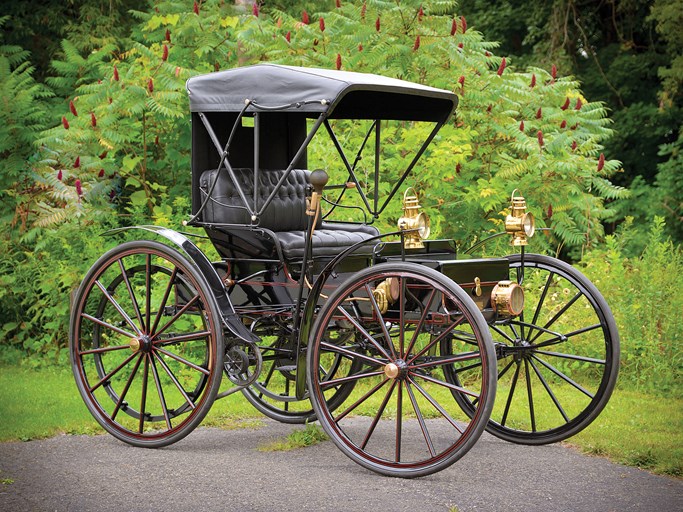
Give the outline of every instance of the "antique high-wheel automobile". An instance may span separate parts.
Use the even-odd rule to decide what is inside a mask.
[[[161,447],[182,439],[202,421],[215,400],[239,390],[262,413],[281,422],[300,423],[317,420],[338,448],[360,465],[387,476],[416,477],[439,471],[465,455],[485,429],[497,437],[521,444],[546,444],[570,437],[591,423],[605,406],[616,382],[619,356],[618,334],[610,309],[596,288],[579,272],[558,259],[524,252],[535,226],[521,193],[514,191],[505,225],[516,253],[507,257],[478,259],[458,254],[453,240],[429,240],[429,220],[419,205],[419,194],[405,183],[418,161],[457,106],[458,97],[449,91],[369,74],[263,64],[194,77],[187,82],[192,114],[192,214],[187,225],[203,228],[220,258],[212,262],[191,239],[192,235],[156,226],[130,226],[145,239],[125,242],[104,254],[90,269],[73,299],[70,334],[71,362],[80,393],[93,416],[112,436],[137,447]],[[396,143],[383,135],[393,123],[428,125],[426,140],[418,148],[407,148],[406,166],[391,183],[383,183],[383,146]],[[335,179],[309,163],[311,140],[326,136],[338,166]],[[396,196],[404,198],[397,230],[381,233],[373,224]],[[357,125],[363,130],[360,138],[345,137]]]

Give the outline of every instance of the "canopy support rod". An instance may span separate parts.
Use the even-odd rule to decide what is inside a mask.
[[[363,150],[369,138],[369,137],[378,121],[376,119],[371,126],[366,134],[364,139],[357,153],[353,164],[351,167],[354,172],[361,158]],[[330,216],[336,207],[341,201],[346,191],[346,187],[343,187],[332,208],[323,216],[323,220]],[[326,128],[332,137],[332,129],[329,123],[329,119],[326,122]],[[354,174],[350,174],[348,180],[353,179]]]
[[[255,212],[259,210],[258,200],[260,164],[260,114],[257,112],[254,113],[254,166],[253,189],[253,206]]]
[[[359,183],[354,170],[355,164],[359,160],[357,157],[354,167],[351,166],[337,138],[328,122],[326,122],[325,125],[328,132],[348,172],[350,177],[354,183],[365,206],[370,213],[376,218],[378,214],[371,207],[363,190]]]
[[[412,170],[426,149],[443,125],[444,121],[438,122],[413,159],[398,181],[396,183],[377,213],[379,215],[386,207]]]
[[[259,218],[272,201],[274,197],[279,191],[281,187],[287,179],[295,164],[300,158],[306,150],[310,142],[320,127],[327,117],[327,113],[323,112],[319,116],[299,149],[295,155],[277,184],[274,186],[273,190],[259,210],[257,211],[256,216]]]
[[[254,212],[250,206],[246,197],[236,177],[227,157],[229,152],[228,151],[237,123],[239,123],[248,104],[246,104],[245,107],[238,116],[232,131],[226,144],[225,148],[222,147],[210,123],[203,112],[199,112],[198,114],[216,148],[221,157],[217,171],[215,181],[216,181],[222,167],[226,169],[249,214],[253,217],[254,216]]]
[[[374,211],[376,212],[378,207],[379,197],[379,184],[380,162],[380,149],[381,127],[381,122],[376,120],[375,131],[375,161],[374,184],[373,200],[374,206]]]

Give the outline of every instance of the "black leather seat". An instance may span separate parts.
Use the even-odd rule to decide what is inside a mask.
[[[259,219],[258,226],[272,231],[285,258],[289,260],[298,260],[303,257],[308,219],[305,213],[310,171],[297,169],[291,171],[286,180],[278,190],[271,203]],[[327,222],[319,221],[314,232],[312,250],[313,256],[335,256],[344,249],[378,235],[379,231],[375,227],[360,224]],[[227,172],[222,170],[212,193],[212,200],[207,205],[203,214],[205,222],[220,224],[251,225],[250,215],[247,210],[242,208],[243,203]],[[259,174],[257,199],[260,205],[264,203],[284,174],[284,170],[262,170]],[[247,199],[253,202],[254,192],[254,175],[252,169],[239,168],[233,170]],[[200,180],[200,187],[205,198],[217,170],[211,170],[203,173]],[[373,241],[357,249],[355,253],[370,254],[377,241]]]

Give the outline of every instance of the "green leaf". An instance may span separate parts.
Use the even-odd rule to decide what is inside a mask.
[[[144,190],[140,190],[131,194],[130,197],[131,204],[135,206],[142,206],[147,204],[148,199],[146,194]]]

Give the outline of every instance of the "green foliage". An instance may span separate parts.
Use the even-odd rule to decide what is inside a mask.
[[[36,123],[20,122],[25,138],[6,137],[13,145],[2,156],[23,155],[5,185],[17,202],[4,213],[22,221],[4,229],[0,299],[3,343],[24,352],[57,355],[65,344],[69,297],[87,269],[113,240],[103,241],[97,234],[108,227],[155,222],[175,228],[189,209],[190,127],[184,83],[191,75],[262,61],[335,68],[378,73],[454,90],[461,97],[457,114],[434,141],[405,185],[415,187],[433,220],[435,236],[454,237],[465,247],[489,233],[500,231],[512,189],[520,187],[540,224],[554,227],[556,242],[577,246],[593,246],[602,236],[602,221],[614,215],[614,207],[628,192],[608,182],[621,165],[613,159],[599,165],[599,155],[612,130],[603,104],[584,99],[574,78],[553,76],[545,69],[515,70],[512,60],[491,54],[496,47],[471,26],[465,31],[454,1],[431,2],[419,16],[420,1],[368,1],[366,7],[346,1],[337,9],[331,1],[324,12],[309,11],[311,23],[306,26],[299,17],[264,5],[258,17],[219,0],[200,1],[197,15],[188,1],[159,1],[153,10],[130,11],[134,24],[127,37],[103,41],[85,53],[77,40],[65,39],[48,84],[63,96],[48,129],[44,129],[40,100],[50,91],[30,81],[30,68],[18,72],[28,56],[21,49],[3,50],[15,80],[2,78],[9,98],[28,91],[32,100],[14,102],[0,130],[12,125],[12,119],[36,119]],[[366,194],[384,197],[431,128],[419,123],[383,124],[381,187],[373,191],[370,179],[364,180]],[[311,147],[311,164],[328,168],[337,179],[347,179],[324,134]],[[358,148],[365,133],[351,129],[350,123],[337,122],[334,126],[344,147]],[[392,229],[401,209],[398,197],[387,208],[380,228]],[[371,156],[361,162],[361,174],[375,168]],[[348,193],[346,201],[357,204],[359,199]]]
[[[679,397],[683,389],[683,350],[680,318],[683,307],[679,276],[683,275],[683,250],[664,236],[664,221],[660,218],[655,218],[651,225],[647,245],[641,255],[629,258],[624,255],[624,248],[631,235],[631,219],[627,220],[619,237],[612,235],[608,236],[604,247],[589,252],[582,261],[583,270],[606,298],[615,317],[621,339],[621,368],[620,381],[627,382],[630,388]]]
[[[308,424],[302,429],[296,429],[284,438],[275,440],[261,445],[258,448],[259,451],[290,451],[295,449],[302,448],[320,443],[329,439],[322,429],[316,424]]]
[[[40,192],[31,181],[29,160],[33,158],[35,139],[46,126],[45,112],[46,108],[45,99],[51,96],[50,90],[33,79],[35,69],[30,65],[28,53],[19,47],[3,44],[0,38],[0,101],[0,157],[3,167],[0,176],[0,214],[3,223],[18,222],[25,228],[28,207],[25,203]],[[0,29],[7,21],[8,17],[0,17]],[[16,208],[17,218],[13,218]]]
[[[58,351],[66,345],[70,306],[70,295],[75,289],[90,265],[101,253],[116,244],[114,240],[102,238],[98,235],[113,223],[104,217],[87,224],[72,219],[67,221],[58,228],[31,228],[20,237],[5,244],[0,259],[0,301],[3,311],[3,321],[0,330],[4,345],[31,354],[41,354],[56,362],[67,355]],[[29,360],[34,366],[43,362],[36,358]],[[3,359],[13,352],[2,354]]]
[[[678,0],[615,0],[608,2],[593,0],[578,2],[563,0],[546,1],[542,0],[474,0],[462,3],[460,10],[473,20],[473,25],[487,35],[501,42],[501,51],[515,56],[518,61],[530,66],[549,66],[554,63],[564,74],[574,74],[581,82],[585,97],[605,102],[618,129],[613,137],[604,142],[606,156],[619,158],[623,163],[623,170],[612,177],[613,183],[634,189],[639,202],[630,204],[626,213],[642,221],[663,214],[667,220],[667,229],[677,242],[682,242],[680,209],[672,206],[672,195],[666,187],[671,183],[671,169],[676,163],[676,153],[670,149],[680,136],[680,120],[683,109],[683,41],[680,28],[683,18],[683,3]],[[623,218],[625,207],[616,205],[617,215],[614,222]]]

